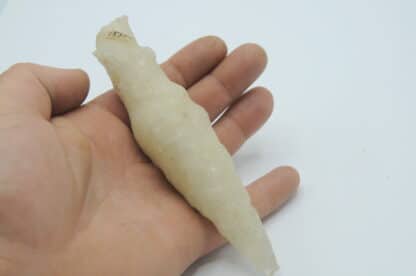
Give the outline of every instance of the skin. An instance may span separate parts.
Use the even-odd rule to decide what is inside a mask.
[[[14,65],[0,76],[0,275],[80,275],[170,275],[179,275],[196,260],[225,243],[211,223],[190,207],[142,152],[135,142],[130,129],[127,114],[115,91],[109,91],[87,104],[81,105],[88,92],[89,84],[88,76],[81,70],[60,69],[27,63]],[[172,80],[187,88],[193,100],[204,107],[214,120],[227,107],[227,111],[213,126],[221,141],[232,154],[263,125],[272,112],[273,106],[272,96],[266,88],[256,87],[241,95],[261,73],[266,65],[266,54],[259,46],[252,44],[242,45],[228,55],[224,42],[217,37],[205,37],[192,42],[161,65]],[[280,166],[248,186],[252,202],[263,218],[275,211],[293,195],[299,185],[299,176],[293,168]]]

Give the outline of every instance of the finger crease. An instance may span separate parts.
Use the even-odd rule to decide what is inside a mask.
[[[210,74],[209,77],[211,77],[213,80],[224,92],[223,94],[227,96],[227,102],[229,103],[233,101],[234,100],[234,96],[230,89],[226,86],[225,82],[223,81],[219,78],[213,74]]]
[[[225,117],[229,122],[234,129],[234,130],[238,132],[239,136],[240,138],[241,136],[241,141],[246,141],[249,137],[249,136],[244,130],[244,129],[238,121],[239,120],[234,119],[233,117],[229,115],[230,116]]]
[[[47,99],[48,97],[50,111],[48,112],[52,113],[53,111],[53,99],[52,94],[48,88],[48,87],[40,77],[39,77],[33,72],[29,70],[30,71],[28,71],[36,82],[45,93],[46,91]]]
[[[171,69],[174,72],[176,81],[181,85],[186,88],[187,86],[188,88],[188,83],[178,66],[174,63],[174,62],[170,61],[166,63]]]

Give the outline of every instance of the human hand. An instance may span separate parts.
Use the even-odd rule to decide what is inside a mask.
[[[181,196],[171,187],[158,168],[153,165],[136,144],[130,130],[127,114],[116,93],[109,91],[86,105],[80,106],[87,94],[89,84],[88,77],[82,71],[57,69],[31,64],[17,64],[0,76],[0,275],[14,276],[21,275],[105,275],[179,275],[195,260],[225,243],[212,224],[187,204]],[[227,56],[224,43],[216,37],[206,37],[193,42],[165,62],[162,67],[171,79],[187,88],[193,100],[204,107],[213,120],[228,106],[227,112],[215,123],[214,127],[221,141],[232,155],[267,120],[272,110],[272,98],[268,89],[257,87],[242,95],[245,89],[259,76],[265,67],[266,55],[262,49],[252,44],[243,45]],[[273,170],[248,187],[253,204],[263,218],[278,208],[296,191],[299,180],[297,172],[288,166]]]

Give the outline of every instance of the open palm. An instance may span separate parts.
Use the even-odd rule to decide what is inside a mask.
[[[134,141],[126,112],[115,92],[109,91],[86,105],[81,105],[87,94],[89,84],[87,75],[79,70],[63,70],[32,64],[17,64],[0,76],[0,275],[14,276],[21,275],[125,275],[180,275],[193,261],[225,243],[212,224],[191,208],[169,184],[160,171],[141,151]],[[193,100],[204,107],[213,119],[229,108],[214,126],[221,141],[232,155],[268,119],[273,107],[271,94],[264,88],[254,88],[242,95],[247,88],[262,72],[266,63],[266,55],[260,47],[252,44],[243,45],[227,56],[225,44],[217,37],[204,37],[188,45],[162,65],[167,75],[174,81],[187,88]],[[299,181],[296,171],[288,167],[273,170],[248,187],[252,201],[262,217],[276,209],[294,193]]]

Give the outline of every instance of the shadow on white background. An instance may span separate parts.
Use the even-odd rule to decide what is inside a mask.
[[[0,0],[0,15],[7,4],[7,1],[9,0]]]

